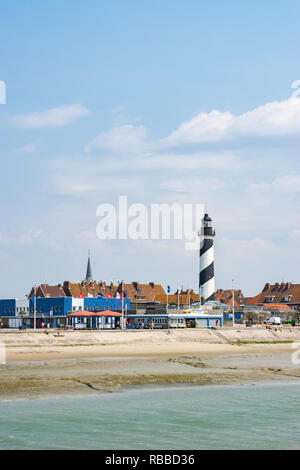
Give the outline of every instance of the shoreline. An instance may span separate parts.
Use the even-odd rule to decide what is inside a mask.
[[[271,387],[282,386],[287,387],[292,386],[300,386],[300,380],[283,380],[277,381],[265,380],[255,382],[239,383],[209,384],[187,383],[183,382],[175,383],[158,383],[130,385],[125,385],[120,389],[108,392],[98,393],[97,392],[91,393],[80,392],[69,394],[64,394],[64,393],[53,395],[46,394],[44,395],[34,397],[10,398],[0,398],[0,405],[8,403],[23,403],[29,401],[50,401],[75,399],[105,397],[115,395],[117,398],[120,394],[123,396],[129,394],[137,394],[145,392],[165,392],[181,390],[200,389],[214,390],[220,387],[232,389],[260,387]]]
[[[226,330],[210,331],[206,330],[164,331],[112,332],[53,332],[46,334],[42,332],[11,333],[7,334],[0,332],[0,341],[6,345],[5,349],[7,361],[6,365],[0,365],[0,400],[36,398],[40,397],[84,394],[100,394],[123,390],[127,387],[146,385],[183,384],[208,385],[238,385],[256,382],[296,381],[300,379],[300,366],[292,363],[293,341],[300,341],[300,329],[266,330],[257,328],[252,330]]]

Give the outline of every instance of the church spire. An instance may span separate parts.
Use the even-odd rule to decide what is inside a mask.
[[[88,262],[87,266],[86,279],[84,280],[88,281],[92,281],[93,280],[92,277],[92,273],[90,257],[90,251],[89,249],[88,256]]]

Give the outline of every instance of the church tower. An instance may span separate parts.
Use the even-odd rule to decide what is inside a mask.
[[[93,280],[92,275],[91,263],[90,258],[90,252],[89,250],[88,257],[87,269],[85,281],[89,282]]]

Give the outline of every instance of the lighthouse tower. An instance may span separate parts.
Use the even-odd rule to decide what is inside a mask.
[[[211,300],[214,300],[215,287],[214,270],[214,253],[213,240],[215,236],[215,232],[212,227],[212,219],[206,213],[202,220],[202,224],[200,234],[200,264],[199,287],[199,292],[200,298],[204,299],[204,302]]]

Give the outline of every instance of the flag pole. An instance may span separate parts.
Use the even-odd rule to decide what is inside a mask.
[[[36,330],[36,286],[34,286],[34,330]]]
[[[122,279],[121,288],[121,293],[122,299],[121,297],[122,313],[122,332],[124,329],[124,311],[123,296],[123,281]]]
[[[234,317],[235,313],[234,297],[234,279],[232,279],[232,304],[233,320],[233,327],[235,323],[235,321]]]

